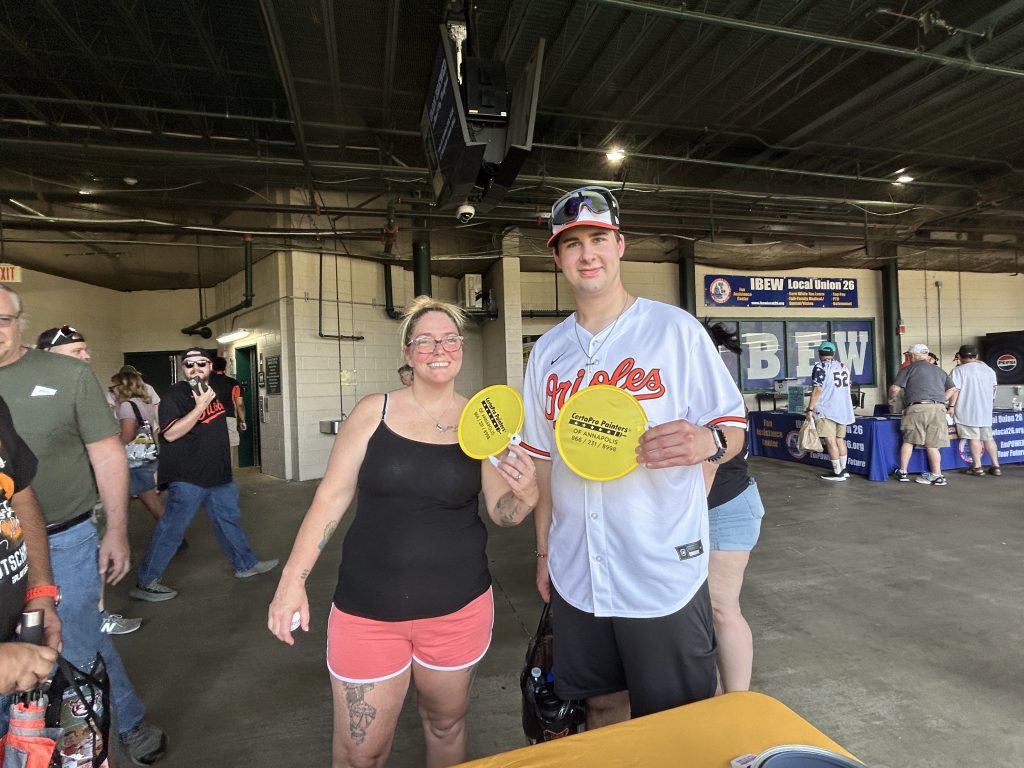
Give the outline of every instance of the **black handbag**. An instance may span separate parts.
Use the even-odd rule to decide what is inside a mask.
[[[61,728],[54,759],[54,766],[76,766],[99,768],[107,758],[111,719],[110,706],[110,684],[103,658],[98,654],[89,671],[83,671],[69,662],[62,656],[58,656],[58,669],[47,693],[49,701],[46,713],[46,726]]]
[[[581,700],[562,700],[555,695],[552,677],[554,673],[553,640],[552,620],[550,603],[544,603],[536,632],[529,643],[520,680],[522,699],[522,722],[525,735],[531,744],[552,740],[580,732],[585,724],[585,702]]]

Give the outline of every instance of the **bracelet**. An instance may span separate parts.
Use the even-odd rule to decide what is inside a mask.
[[[538,551],[535,551],[535,554],[536,558],[546,558],[548,557],[547,553],[542,553]]]

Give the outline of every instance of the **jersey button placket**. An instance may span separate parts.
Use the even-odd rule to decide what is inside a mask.
[[[611,582],[609,575],[609,568],[607,540],[607,533],[605,525],[603,503],[603,483],[588,480],[585,485],[587,539],[590,556],[590,567],[595,613],[606,616],[608,608],[612,603]]]

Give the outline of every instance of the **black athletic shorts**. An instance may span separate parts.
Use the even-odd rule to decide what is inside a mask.
[[[555,692],[562,699],[587,698],[629,690],[632,718],[712,697],[716,690],[716,646],[708,586],[706,581],[686,606],[675,613],[657,618],[596,617],[571,606],[552,588],[553,643]]]

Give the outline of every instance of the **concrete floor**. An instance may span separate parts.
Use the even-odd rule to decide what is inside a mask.
[[[813,468],[766,459],[751,461],[767,510],[760,543],[748,569],[742,603],[755,637],[754,689],[777,697],[874,768],[928,765],[1011,766],[1024,762],[1024,559],[1024,465],[1006,467],[1002,479],[951,475],[948,488],[871,481],[855,476],[846,484],[822,483]],[[164,580],[182,592],[177,599],[158,605],[127,599],[130,577],[107,593],[110,609],[146,619],[142,630],[116,640],[153,719],[170,733],[171,749],[161,766],[329,766],[332,706],[323,658],[326,617],[335,581],[341,536],[337,536],[309,579],[311,602],[318,607],[311,632],[290,649],[274,639],[265,628],[267,607],[279,574],[237,581],[217,548],[205,516],[198,516],[188,535],[191,546],[169,569]],[[529,634],[535,626],[540,606],[533,584],[532,527],[529,522],[515,530],[492,529],[489,549],[497,603],[494,644],[478,671],[470,719],[470,758],[523,746],[517,679]],[[244,522],[258,555],[284,558],[317,484],[282,482],[250,471],[239,474]],[[403,768],[423,765],[422,739],[411,695],[400,721],[390,765]],[[137,501],[132,504],[132,541],[136,560],[141,553],[153,524]]]

